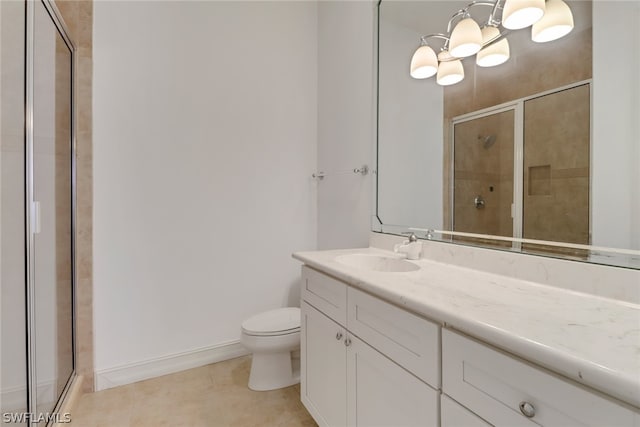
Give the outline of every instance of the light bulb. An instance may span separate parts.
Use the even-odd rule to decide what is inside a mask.
[[[463,19],[456,25],[451,34],[449,46],[449,52],[452,56],[460,58],[471,56],[478,52],[482,46],[482,34],[479,26],[472,18],[468,17]]]
[[[416,50],[411,59],[410,72],[411,77],[418,79],[422,79],[430,77],[437,73],[438,63],[436,55],[432,48],[426,45],[422,45]]]
[[[502,24],[505,28],[514,30],[524,28],[529,26],[541,19],[545,12],[545,0],[506,0],[503,10],[502,19]]]
[[[560,38],[571,32],[574,27],[573,15],[568,5],[563,0],[549,0],[546,4],[546,10],[544,16],[532,26],[532,41],[540,43],[555,40]]]
[[[509,59],[510,55],[509,44],[505,36],[503,39],[485,47],[476,55],[476,64],[481,67],[490,67],[499,65],[505,62]],[[482,29],[483,39],[483,45],[484,45],[500,36],[499,28],[488,26]]]
[[[438,58],[440,62],[437,73],[437,82],[439,85],[446,86],[455,84],[464,79],[464,69],[460,59],[449,60],[453,58],[448,51],[443,51],[438,54]]]

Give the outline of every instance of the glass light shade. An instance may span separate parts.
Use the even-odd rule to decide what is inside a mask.
[[[541,19],[545,12],[545,0],[506,0],[503,10],[502,19],[502,24],[505,28],[514,30],[524,28],[529,26]]]
[[[510,52],[508,40],[507,41],[506,37],[501,40],[490,45],[479,51],[476,57],[476,65],[483,67],[490,67],[499,65],[507,61],[510,56]],[[500,35],[499,28],[488,26],[482,29],[483,43],[484,44],[494,39]]]
[[[464,68],[460,59],[443,61],[452,57],[448,52],[444,51],[438,54],[438,59],[441,59],[437,72],[437,82],[439,85],[446,86],[455,84],[464,79]]]
[[[568,5],[563,0],[547,0],[545,13],[541,20],[535,23],[532,28],[532,40],[535,42],[546,42],[558,39],[569,33],[574,27],[573,15]]]
[[[424,79],[432,76],[437,73],[438,65],[437,56],[431,47],[424,45],[418,48],[412,57],[410,68],[410,76],[416,79]]]
[[[482,34],[479,26],[471,17],[463,19],[456,25],[451,34],[449,46],[449,53],[455,57],[461,58],[473,55],[481,49],[482,45]]]

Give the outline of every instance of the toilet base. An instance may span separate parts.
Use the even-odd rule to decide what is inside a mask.
[[[287,351],[270,353],[254,353],[252,357],[251,368],[248,387],[252,390],[257,391],[262,391],[273,390],[290,386],[300,382],[300,372],[299,359],[291,358],[291,350]]]

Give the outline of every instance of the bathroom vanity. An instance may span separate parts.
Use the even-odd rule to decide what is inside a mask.
[[[606,298],[425,259],[414,261],[399,260],[395,253],[373,248],[361,249],[295,253],[293,257],[303,262],[301,294],[301,400],[320,426],[361,426],[382,425],[405,426],[517,426],[521,425],[566,426],[640,426],[640,308],[636,303]]]

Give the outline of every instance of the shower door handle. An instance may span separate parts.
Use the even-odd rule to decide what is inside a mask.
[[[33,201],[32,206],[32,220],[31,224],[32,230],[32,234],[39,234],[41,231],[41,221],[40,202],[38,201]]]

